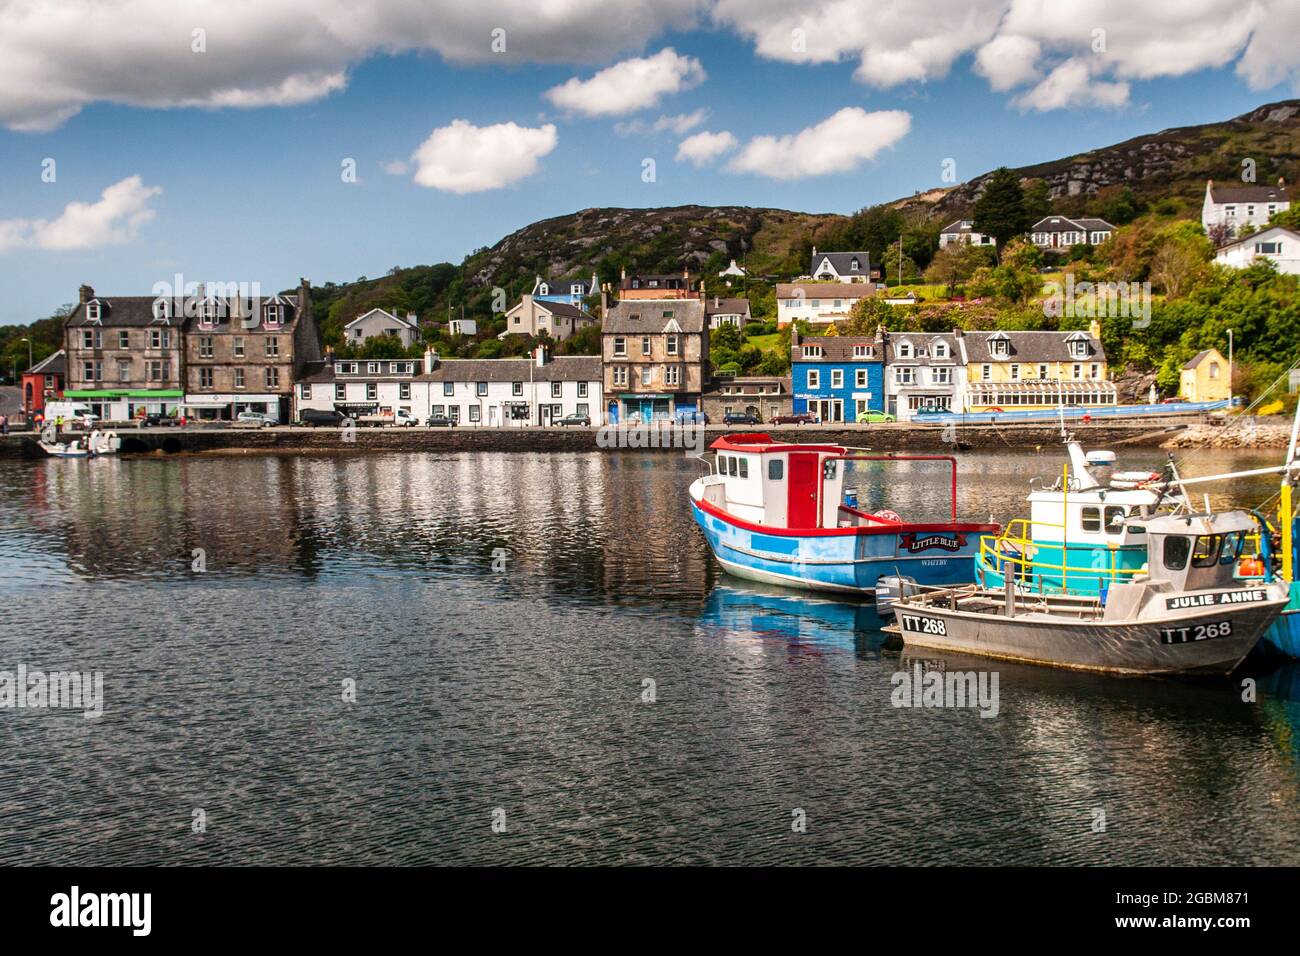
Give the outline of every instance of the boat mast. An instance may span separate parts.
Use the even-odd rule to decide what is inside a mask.
[[[1282,571],[1284,580],[1288,582],[1294,581],[1293,528],[1292,499],[1295,476],[1293,469],[1296,454],[1297,440],[1300,436],[1300,403],[1294,417],[1286,456],[1285,471],[1280,490],[1279,516],[1281,528]]]

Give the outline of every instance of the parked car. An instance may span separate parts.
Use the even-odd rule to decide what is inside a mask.
[[[434,414],[429,416],[424,424],[429,427],[455,427],[456,421],[445,415],[441,414]]]
[[[345,418],[339,411],[330,409],[303,409],[300,414],[300,421],[304,426],[313,427],[336,427],[342,424]]]
[[[155,412],[150,412],[137,418],[137,428],[152,427],[166,427],[177,426],[179,422],[178,418]]]
[[[710,419],[706,412],[700,411],[689,412],[687,411],[678,411],[676,417],[677,424],[684,424],[697,423],[706,425],[710,424]]]
[[[236,419],[237,424],[254,426],[259,427],[267,427],[277,423],[274,419],[267,415],[255,412],[246,411],[239,414]]]
[[[728,412],[724,414],[724,424],[729,425],[737,424],[756,425],[760,423],[759,417],[751,412]]]
[[[358,416],[356,423],[361,426],[378,427],[412,427],[420,423],[418,418],[406,409],[400,407],[386,413],[377,413]]]
[[[817,421],[811,414],[803,413],[792,413],[790,414],[775,415],[770,418],[770,424],[779,425],[788,425],[792,424],[797,426],[805,424],[812,424]]]
[[[1161,403],[1164,404],[1174,404],[1187,402],[1187,398],[1180,396],[1169,397],[1164,398]]]
[[[884,412],[868,410],[863,412],[858,415],[856,421],[863,424],[892,423],[896,421],[895,416]]]
[[[554,421],[561,426],[565,426],[572,425],[590,427],[591,423],[591,419],[588,415],[575,413],[572,413]]]

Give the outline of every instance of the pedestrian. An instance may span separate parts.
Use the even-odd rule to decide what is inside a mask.
[[[0,414],[0,433],[7,436],[9,432],[9,420],[7,415]]]

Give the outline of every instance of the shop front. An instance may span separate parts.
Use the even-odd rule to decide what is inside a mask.
[[[64,394],[65,400],[86,402],[103,422],[129,422],[148,414],[158,414],[166,416],[181,416],[185,397],[183,391],[178,389],[126,389],[122,390],[105,389],[67,390]]]
[[[252,412],[267,415],[278,423],[287,421],[287,411],[288,397],[273,393],[255,394],[231,393],[227,394],[211,393],[190,394],[185,395],[184,410],[186,417],[201,421],[234,421],[241,413]]]

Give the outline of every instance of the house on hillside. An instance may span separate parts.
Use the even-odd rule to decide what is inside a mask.
[[[1228,363],[1224,357],[1217,349],[1211,348],[1200,352],[1180,369],[1180,385],[1179,394],[1190,402],[1212,402],[1229,400],[1231,393],[1231,387]]]
[[[716,329],[725,325],[729,325],[742,329],[752,321],[749,302],[748,298],[726,298],[714,296],[705,300],[705,310],[709,329]]]
[[[572,278],[553,281],[540,276],[536,276],[534,286],[529,295],[537,301],[567,304],[580,310],[584,308],[586,298],[598,291],[597,277],[594,273],[588,278]]]
[[[1216,252],[1215,261],[1230,268],[1245,268],[1259,260],[1271,261],[1278,272],[1288,274],[1300,274],[1300,233],[1283,226],[1270,226],[1220,247]]]
[[[993,236],[981,233],[974,229],[973,219],[960,219],[947,225],[941,230],[939,238],[939,247],[943,248],[950,244],[962,243],[980,246],[996,247],[996,240]]]
[[[1050,216],[1042,218],[1030,228],[1030,236],[1032,243],[1041,249],[1068,249],[1072,246],[1081,244],[1098,245],[1109,239],[1116,227],[1102,219],[1096,218],[1085,218],[1073,219],[1062,216]]]
[[[636,274],[629,276],[624,268],[621,274],[619,289],[619,299],[684,299],[692,296],[690,276],[685,270],[680,274]]]
[[[864,283],[872,280],[873,276],[869,260],[869,255],[866,251],[846,252],[828,252],[820,253],[814,246],[811,255],[811,263],[808,276],[814,280],[823,281]],[[879,270],[876,270],[875,278],[879,278]]]
[[[540,298],[533,294],[523,294],[520,302],[505,313],[506,328],[497,338],[504,338],[509,335],[518,334],[535,336],[545,334],[558,342],[566,340],[582,328],[596,323],[597,319],[566,298],[562,301]]]
[[[407,313],[404,318],[381,308],[373,308],[355,318],[344,326],[344,341],[350,345],[359,345],[369,339],[384,335],[390,335],[396,337],[404,348],[408,348],[419,340],[418,322],[414,313]]]
[[[854,282],[797,282],[793,283],[779,283],[776,288],[778,326],[788,325],[797,320],[803,320],[823,327],[833,322],[847,319],[852,308],[859,300],[874,295],[874,285],[870,283]]]
[[[1230,235],[1235,236],[1243,226],[1264,227],[1275,213],[1288,209],[1290,205],[1289,190],[1283,178],[1278,178],[1276,185],[1220,185],[1211,180],[1207,180],[1202,210],[1202,224],[1207,232],[1218,225],[1226,227]]]

